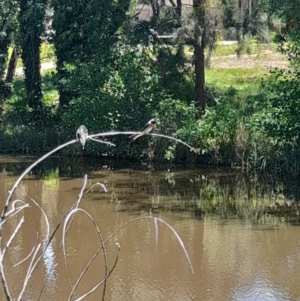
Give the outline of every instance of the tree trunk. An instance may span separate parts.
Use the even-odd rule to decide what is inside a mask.
[[[181,21],[182,11],[182,0],[177,0],[177,3],[176,12],[179,20]]]
[[[20,9],[18,17],[20,26],[20,45],[22,50],[21,55],[24,66],[25,81],[25,85],[27,92],[27,96],[28,106],[33,109],[32,121],[39,122],[42,120],[42,111],[43,107],[42,96],[42,80],[40,70],[41,65],[40,58],[40,49],[41,41],[40,37],[44,30],[44,26],[43,22],[45,13],[46,0],[36,0],[33,6],[30,0],[20,0]]]
[[[204,52],[204,48],[200,45],[196,44],[198,45],[195,45],[194,53],[195,59],[194,63],[195,65],[195,101],[196,105],[202,109],[203,113],[205,112],[206,103],[206,99],[205,78],[205,65]]]
[[[24,38],[24,42],[22,44],[22,58],[24,65],[25,84],[27,92],[28,102],[29,107],[33,109],[39,115],[42,105],[42,98],[41,79],[40,66],[41,68],[39,52],[40,42],[35,32],[35,36],[30,39]]]
[[[10,42],[8,38],[4,38],[0,40],[0,83],[0,107],[2,107],[4,99],[5,99],[6,91],[6,87],[7,87],[4,79],[5,75],[6,65],[7,59],[7,55],[9,44]]]
[[[16,68],[19,56],[18,55],[18,51],[17,53],[16,47],[14,47],[11,55],[9,63],[7,72],[5,81],[7,82],[5,83],[12,83],[14,75],[15,75]]]
[[[205,0],[194,0],[193,6],[196,17],[195,33],[194,54],[195,78],[195,102],[197,106],[201,109],[203,113],[205,112],[206,102],[205,76],[205,60],[204,53],[205,43],[204,39],[205,17]]]

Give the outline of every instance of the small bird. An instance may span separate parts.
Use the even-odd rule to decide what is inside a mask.
[[[84,148],[85,144],[87,140],[88,135],[88,131],[85,125],[81,125],[77,130],[76,135],[76,140],[81,142],[80,143],[82,144],[84,150]]]
[[[153,118],[147,122],[143,128],[139,130],[139,132],[130,136],[129,138],[133,141],[142,136],[149,133],[156,125],[157,123],[155,119],[156,118]]]

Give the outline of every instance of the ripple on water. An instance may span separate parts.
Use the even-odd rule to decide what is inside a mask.
[[[243,300],[248,301],[286,301],[284,300],[289,301],[291,300],[288,294],[284,291],[277,288],[274,288],[271,283],[266,282],[264,278],[262,278],[258,277],[254,279],[253,283],[248,286],[240,287],[236,288],[235,292],[234,292],[232,300],[235,301],[239,301]]]

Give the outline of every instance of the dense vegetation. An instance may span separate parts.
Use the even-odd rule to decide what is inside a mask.
[[[0,153],[40,154],[75,136],[76,130],[80,124],[85,124],[90,133],[112,130],[137,130],[152,117],[157,117],[159,132],[175,136],[200,149],[197,156],[184,149],[162,139],[142,138],[134,143],[128,143],[128,137],[114,137],[117,148],[109,148],[89,142],[83,152],[80,146],[66,150],[66,155],[86,155],[136,159],[174,160],[178,162],[196,162],[220,165],[233,165],[248,169],[285,171],[297,175],[300,167],[299,123],[300,103],[299,72],[299,55],[297,1],[260,0],[249,10],[245,11],[241,19],[232,1],[222,1],[224,29],[221,33],[211,23],[208,8],[212,1],[194,0],[194,7],[186,7],[179,1],[170,1],[171,6],[164,5],[164,1],[157,0],[145,1],[152,7],[153,15],[150,20],[136,21],[137,6],[144,2],[135,0],[101,1],[91,0],[83,2],[54,0],[50,1],[38,0],[33,6],[30,0],[4,0],[0,5]],[[270,29],[279,18],[281,34],[273,35],[279,49],[288,57],[291,63],[289,68],[268,70],[256,69],[206,69],[206,84],[204,73],[204,65],[211,66],[211,58],[230,48],[238,54],[245,52],[251,53],[262,42],[267,43],[273,38]],[[227,36],[231,31],[237,34],[239,43],[233,47],[216,47],[217,40]],[[15,77],[12,85],[8,75],[14,71],[18,54],[22,59],[26,77]],[[41,60],[47,61],[56,60],[57,68],[40,74]],[[172,40],[158,38],[163,33],[174,33]],[[41,43],[41,38],[48,40],[48,44]],[[7,76],[4,70],[8,67]]]

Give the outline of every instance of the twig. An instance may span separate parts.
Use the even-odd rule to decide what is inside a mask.
[[[189,263],[192,272],[194,275],[194,270],[189,256],[183,242],[182,241],[179,235],[174,228],[167,223],[161,219],[156,217],[148,216],[142,216],[133,219],[125,223],[119,227],[110,235],[105,239],[104,244],[104,245],[114,236],[122,229],[129,224],[130,224],[138,220],[145,219],[150,219],[155,221],[153,222],[161,222],[166,225],[167,225],[169,229],[171,229],[173,233],[177,239],[183,249],[185,255]],[[102,246],[100,247],[99,247],[96,253],[100,252],[102,250]],[[95,259],[94,257],[93,260]]]
[[[89,139],[95,142],[106,144],[112,146],[116,146],[116,145],[110,142],[96,139],[91,137],[89,137]]]
[[[28,195],[26,191],[22,190],[25,195],[40,209],[45,220],[47,228],[45,240],[47,241],[49,239],[50,227],[49,221],[47,216],[45,212],[39,204],[29,195]],[[16,264],[13,266],[17,266],[22,263],[30,257],[34,250],[34,247],[33,247],[31,251],[26,257]],[[34,220],[37,231],[37,237],[36,242],[38,241],[38,237],[39,235],[37,223],[34,215],[31,209],[29,209],[33,219]],[[23,201],[19,201],[22,202],[25,204],[23,207],[30,207],[28,203],[24,203]],[[14,201],[13,204],[14,205],[16,201]],[[5,222],[7,219],[3,221]],[[37,244],[33,245],[35,246]],[[29,206],[24,206],[27,205]]]
[[[107,279],[115,267],[120,253],[120,246],[113,268],[108,272],[108,263],[105,245],[117,232],[130,223],[140,219],[151,219],[155,222],[156,236],[156,246],[158,243],[158,227],[157,222],[159,221],[168,226],[176,237],[183,249],[192,271],[194,273],[193,267],[185,247],[178,233],[169,224],[158,218],[150,217],[140,217],[132,220],[121,226],[104,241],[102,235],[98,226],[90,214],[79,207],[80,202],[85,194],[84,190],[86,186],[87,177],[85,174],[85,181],[82,189],[79,198],[73,206],[74,209],[70,210],[57,225],[49,238],[50,227],[47,215],[37,202],[31,198],[32,202],[41,210],[46,222],[47,226],[46,244],[42,253],[36,261],[35,260],[37,254],[40,249],[41,244],[36,245],[27,257],[14,266],[16,266],[23,262],[33,254],[18,300],[22,299],[24,292],[32,273],[37,266],[51,242],[53,238],[60,226],[64,221],[62,245],[65,258],[66,269],[68,274],[67,262],[65,248],[65,237],[74,216],[77,212],[81,211],[87,214],[94,224],[102,244],[95,253],[73,287],[71,283],[70,277],[68,277],[72,290],[69,299],[73,296],[76,288],[92,262],[100,251],[103,250],[105,265],[105,278],[100,282],[90,291],[77,300],[81,300],[92,292],[104,282],[104,286],[102,300],[104,300],[106,287],[106,283]],[[23,206],[16,208],[15,204],[22,201],[16,200],[12,205],[12,209],[8,212],[8,207],[15,191],[27,173],[44,160],[53,154],[62,149],[77,142],[78,141],[74,139],[55,148],[40,158],[28,167],[19,177],[10,191],[6,200],[0,219],[0,245],[1,247],[2,237],[3,225],[7,219],[15,215],[25,208],[30,207],[25,202]],[[0,248],[0,273],[5,295],[8,301],[12,299],[5,276],[3,264],[3,258],[7,249],[24,221],[23,216],[17,227],[2,251]],[[141,134],[140,132],[132,131],[110,131],[87,136],[87,138],[98,143],[103,143],[108,145],[115,146],[113,143],[97,139],[98,137],[102,137],[120,135],[124,135]],[[164,138],[178,142],[186,146],[197,154],[197,150],[179,139],[170,136],[154,133],[142,134]],[[107,190],[104,184],[98,182],[92,186],[99,185],[107,192]],[[35,223],[37,228],[36,220],[31,210]],[[39,295],[41,297],[44,285]],[[68,224],[69,219],[71,219],[70,223]]]
[[[105,280],[106,278],[100,282],[93,288],[90,291],[74,301],[79,301],[83,299],[84,298],[89,295],[99,287],[100,287]],[[115,243],[116,247],[118,247],[118,253],[115,260],[114,264],[107,277],[108,278],[111,274],[115,268],[118,261],[118,260],[120,253],[120,245],[119,243]],[[85,272],[87,269],[82,273],[82,277],[83,276]],[[89,263],[86,267],[87,268],[89,267]],[[103,292],[103,296],[104,298],[104,293]],[[102,298],[103,301],[105,299],[103,298]]]
[[[63,247],[64,258],[66,270],[66,273],[70,286],[73,287],[71,281],[68,270],[67,257],[65,251],[64,240],[65,242],[65,235],[68,231],[70,227],[74,217],[74,215],[71,215],[71,219],[69,224],[67,227],[67,229],[65,229],[65,225],[67,224],[69,215],[72,211],[70,211],[65,217],[65,221],[63,229],[62,245]],[[84,177],[84,182],[80,193],[77,202],[71,207],[74,207],[73,211],[79,208],[78,207],[82,198],[84,194],[84,189],[86,188],[87,182],[87,173]]]
[[[94,225],[96,229],[100,239],[102,245],[101,248],[103,251],[105,263],[105,270],[104,289],[103,296],[102,300],[104,300],[105,291],[106,287],[106,280],[108,276],[108,262],[105,245],[104,242],[101,232],[97,224],[91,215],[86,211],[80,208],[77,208],[70,211],[65,220],[65,221],[63,229],[63,236],[62,240],[63,246],[63,250],[64,256],[66,256],[65,245],[65,232],[67,223],[69,218],[70,218],[76,213],[80,211],[84,213],[90,218]],[[81,279],[84,274],[87,270],[90,265],[88,264],[84,270],[84,273],[79,277],[81,281]],[[74,288],[71,293],[68,300],[70,300],[73,295],[74,291]],[[79,282],[76,282],[76,288],[77,286]],[[94,256],[93,259],[95,258]]]
[[[158,244],[158,228],[157,219],[154,219],[155,228],[156,240],[156,247]]]
[[[59,146],[46,154],[40,158],[28,167],[20,176],[17,180],[12,188],[9,192],[9,195],[5,203],[5,205],[2,213],[0,219],[0,226],[5,218],[5,215],[7,211],[9,203],[10,203],[12,196],[14,192],[22,180],[26,175],[29,172],[36,166],[44,160],[53,154],[69,145],[76,143],[77,141],[74,139]],[[0,242],[1,244],[2,232],[2,228],[0,228]]]
[[[30,278],[32,274],[33,269],[34,271],[34,266],[32,269],[34,259],[37,253],[40,248],[41,244],[38,244],[35,251],[28,269],[27,274],[25,278],[23,286],[19,296],[17,300],[18,301],[22,300],[23,293],[25,292],[25,289],[27,285],[28,281]]]
[[[89,135],[88,138],[104,137],[108,136],[125,135],[141,134],[146,135],[155,136],[168,139],[171,140],[173,140],[186,146],[192,151],[196,153],[198,153],[198,151],[194,148],[188,144],[179,139],[175,138],[174,137],[161,134],[153,133],[146,133],[134,131],[108,131],[110,132],[106,132],[95,134]]]
[[[20,220],[15,229],[13,233],[6,244],[2,252],[2,259],[3,259],[7,249],[8,249],[10,244],[14,238],[15,236],[18,232],[21,226],[24,222],[25,220],[23,215],[21,219],[22,220]]]
[[[30,206],[29,204],[24,202],[20,200],[15,200],[12,205],[13,208],[9,211],[6,213],[5,217],[6,219],[2,222],[1,226],[9,219],[24,209],[29,207]],[[20,202],[24,204],[25,205],[16,208],[15,205],[15,203]]]
[[[182,240],[176,230],[166,222],[164,220],[157,218],[153,218],[155,219],[166,225],[173,233],[177,239],[184,252],[187,259],[189,263],[192,272],[194,275],[194,270],[189,256],[187,251]]]

